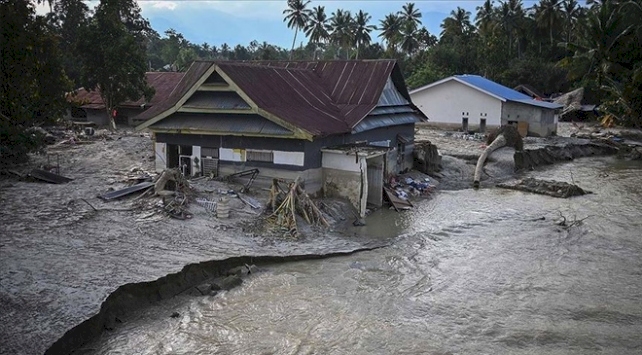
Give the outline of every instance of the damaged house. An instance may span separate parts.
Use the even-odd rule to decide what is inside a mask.
[[[412,103],[399,67],[394,60],[357,60],[353,61],[255,61],[244,62],[224,61],[197,61],[193,63],[169,98],[134,118],[145,122],[136,129],[149,129],[154,134],[157,171],[179,166],[186,175],[226,175],[259,168],[258,182],[269,183],[274,178],[293,180],[300,175],[308,193],[324,192],[328,196],[336,195],[347,197],[363,215],[367,202],[381,207],[384,177],[411,168],[415,124],[426,118]]]
[[[459,129],[466,132],[471,131],[485,132],[489,129],[507,125],[516,125],[522,135],[539,136],[547,136],[555,134],[557,130],[558,112],[562,105],[535,99],[522,93],[477,75],[455,75],[416,89],[410,92],[412,99],[419,108],[429,119],[431,123],[450,128]]]
[[[134,101],[127,101],[121,104],[116,110],[116,115],[115,119],[117,124],[123,124],[134,126],[142,122],[133,120],[132,118],[168,98],[174,89],[183,77],[184,73],[176,72],[147,72],[146,77],[147,84],[155,89],[155,95],[148,101],[144,98]],[[67,118],[74,121],[83,121],[92,122],[99,126],[105,126],[109,124],[109,117],[104,103],[100,95],[99,87],[93,91],[89,91],[83,88],[79,88],[74,94],[68,96],[67,100],[73,105]]]

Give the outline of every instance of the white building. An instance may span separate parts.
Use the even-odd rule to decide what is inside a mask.
[[[557,132],[557,111],[563,107],[557,104],[533,99],[526,95],[477,75],[455,75],[414,90],[410,92],[413,103],[428,117],[430,123],[451,128],[459,128],[465,131],[473,130],[483,132],[490,128],[510,124],[516,124],[520,130],[532,136],[548,136]]]

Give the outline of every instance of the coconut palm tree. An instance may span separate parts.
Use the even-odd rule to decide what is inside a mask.
[[[460,7],[455,10],[451,11],[450,17],[445,18],[441,25],[442,31],[440,35],[443,38],[454,38],[463,36],[469,34],[472,30],[472,25],[470,21],[470,17],[471,13]]]
[[[551,46],[554,44],[554,40],[553,35],[554,31],[558,26],[561,17],[560,14],[560,4],[559,0],[541,0],[539,4],[533,7],[534,13],[534,17],[538,27],[544,29],[548,30],[549,38]]]
[[[382,32],[377,36],[384,38],[386,41],[386,45],[388,49],[396,50],[396,46],[399,40],[402,23],[402,19],[397,14],[391,13],[384,18],[384,20],[380,20],[380,24],[377,28]]]
[[[310,1],[310,0],[305,1],[301,0],[288,0],[288,8],[283,11],[283,13],[285,16],[283,21],[287,23],[288,28],[294,28],[295,32],[291,50],[290,55],[290,60],[293,53],[297,35],[299,30],[305,27],[310,15],[310,10],[306,8]]]
[[[330,37],[331,42],[346,50],[346,59],[348,59],[350,46],[354,43],[354,22],[350,12],[340,9],[333,13],[330,19],[330,26],[331,30]]]
[[[566,39],[566,43],[571,42],[571,35],[575,27],[577,20],[580,15],[581,9],[577,1],[575,0],[564,0],[562,3],[562,9],[564,20]]]
[[[329,37],[329,28],[328,21],[324,6],[318,6],[313,9],[309,18],[308,22],[305,27],[305,33],[309,38],[311,42],[316,43],[321,43],[326,41]]]
[[[515,34],[519,32],[519,28],[522,23],[524,17],[524,13],[521,0],[509,0],[506,2],[500,1],[500,6],[498,10],[498,21],[497,25],[501,27],[508,37],[509,53],[512,53],[512,47]],[[518,45],[518,56],[521,55],[520,41],[517,41]]]
[[[412,24],[416,30],[422,23],[420,19],[422,16],[421,12],[415,8],[415,3],[407,3],[402,7],[402,11],[399,11],[398,14],[402,19],[402,21],[408,24]]]
[[[477,12],[475,19],[475,25],[478,27],[480,34],[485,35],[489,34],[492,29],[495,20],[493,2],[490,0],[486,0],[483,5],[476,8]]]
[[[411,22],[405,22],[402,28],[400,35],[400,41],[401,49],[405,52],[410,56],[418,49],[419,43],[417,39],[418,35],[418,31],[415,24]]]
[[[370,44],[371,40],[370,32],[376,28],[376,26],[370,25],[367,23],[371,20],[371,16],[367,13],[360,10],[356,15],[354,19],[354,39],[356,47],[356,59],[358,59],[359,55],[360,48],[363,46],[367,46]]]

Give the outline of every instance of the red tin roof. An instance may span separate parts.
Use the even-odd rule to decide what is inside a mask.
[[[411,102],[400,70],[394,60],[344,60],[338,61],[200,61],[194,62],[172,96],[162,103],[140,114],[136,119],[147,120],[175,107],[182,96],[186,94],[213,65],[217,65],[233,82],[244,93],[261,109],[315,136],[350,132],[376,106],[388,79],[391,75],[399,93]]]
[[[146,103],[144,98],[134,101],[127,101],[120,105],[122,107],[131,107],[140,108],[143,103],[149,107],[153,106],[167,99],[185,74],[180,72],[148,72],[146,75],[147,84],[155,89],[155,93],[150,102]],[[69,101],[80,103],[82,108],[97,109],[104,109],[105,106],[100,96],[99,88],[90,92],[81,87],[76,94],[69,97]]]

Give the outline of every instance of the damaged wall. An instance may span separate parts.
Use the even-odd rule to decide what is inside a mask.
[[[338,197],[347,198],[358,211],[360,209],[362,197],[362,181],[366,179],[363,175],[360,162],[363,158],[358,158],[354,155],[349,155],[337,153],[329,153],[323,152],[323,167],[322,171],[323,177],[323,189],[325,197]]]

